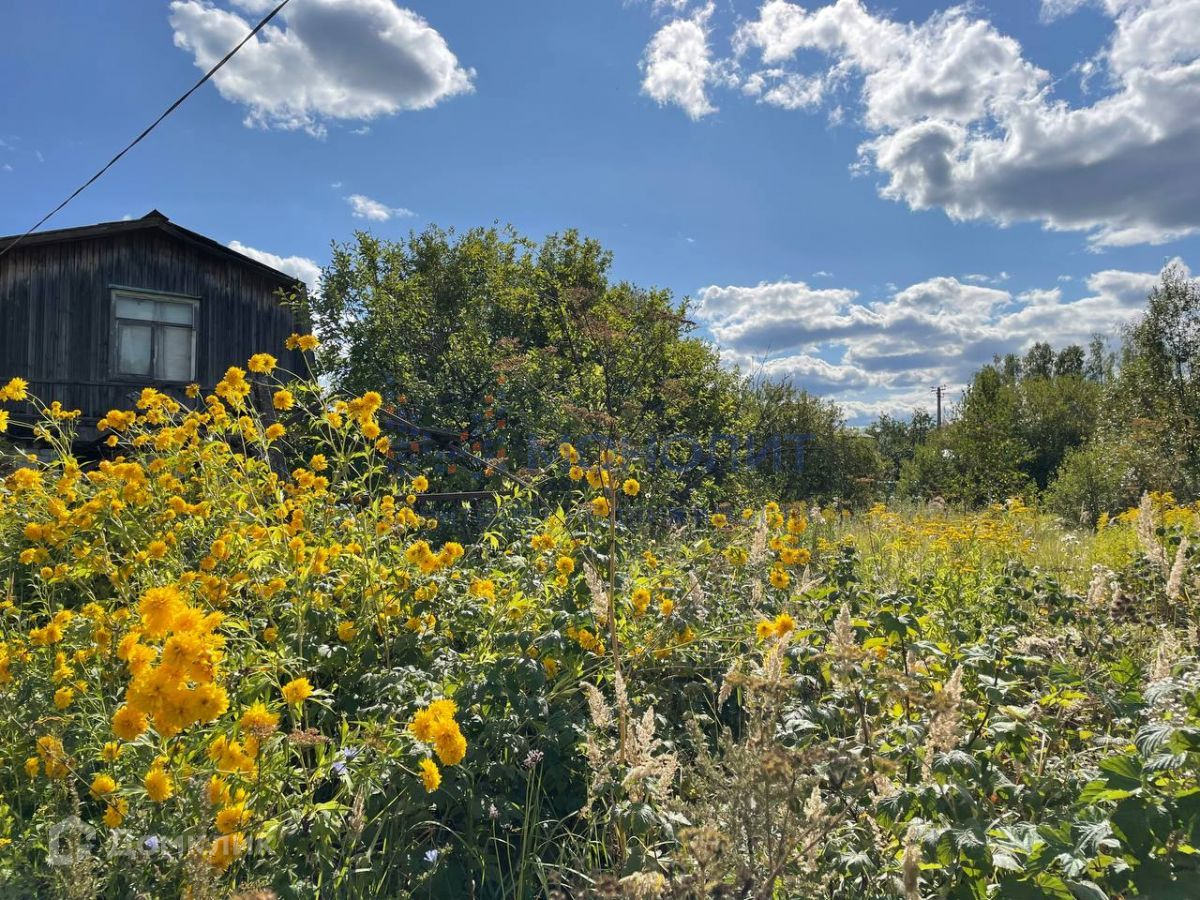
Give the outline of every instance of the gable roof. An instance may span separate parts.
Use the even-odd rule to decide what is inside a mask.
[[[14,248],[14,252],[25,247],[105,237],[131,232],[154,229],[161,231],[174,238],[195,246],[204,251],[229,258],[240,264],[273,278],[289,287],[304,289],[304,284],[299,278],[289,275],[224,245],[217,241],[173,223],[162,213],[155,209],[140,218],[36,232],[23,237],[16,235],[0,237],[0,248],[5,246],[20,237],[20,243]]]

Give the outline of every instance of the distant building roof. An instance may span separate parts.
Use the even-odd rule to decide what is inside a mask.
[[[22,238],[14,250],[40,245],[104,237],[149,229],[156,229],[208,252],[231,258],[239,263],[273,277],[290,286],[304,286],[301,280],[236,251],[217,241],[173,223],[164,214],[154,209],[141,218],[99,223],[91,225],[36,232]],[[17,239],[20,235],[0,236],[0,249]]]

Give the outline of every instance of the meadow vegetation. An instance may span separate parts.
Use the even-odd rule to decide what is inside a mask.
[[[723,372],[665,293],[608,285],[600,249],[569,234],[536,249],[495,231],[424,235],[404,247],[359,242],[338,252],[314,314],[326,333],[291,338],[315,369],[290,374],[264,351],[213,385],[172,396],[153,388],[102,420],[103,457],[77,457],[74,412],[39,402],[19,378],[0,384],[0,406],[37,413],[21,446],[0,469],[0,896],[141,897],[1087,898],[1195,898],[1200,880],[1200,504],[1193,502],[1190,431],[1160,440],[1169,422],[1190,415],[1190,367],[1156,353],[1188,318],[1195,286],[1167,279],[1117,364],[1095,348],[1096,378],[1081,350],[998,362],[979,375],[948,427],[882,420],[871,434],[846,429],[835,408],[795,390]],[[672,467],[646,454],[643,437],[679,431],[716,437],[733,421],[761,436],[806,431],[815,441],[803,467]],[[429,493],[485,484],[492,495],[472,513],[431,503]],[[395,370],[403,350],[380,325],[402,311],[417,363]],[[1085,430],[1052,401],[1073,392],[1097,406]],[[427,439],[414,423],[465,431],[464,453]],[[533,439],[540,458],[522,466],[507,451]],[[1145,420],[1124,437],[1117,426],[1135,406]],[[1103,447],[1128,465],[1114,476],[1100,462]],[[250,402],[257,383],[271,402]]]

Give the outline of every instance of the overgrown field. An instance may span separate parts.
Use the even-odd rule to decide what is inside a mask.
[[[713,508],[702,526],[629,527],[638,508],[666,502],[637,460],[561,447],[558,461],[527,486],[510,481],[480,527],[458,532],[415,496],[432,488],[421,472],[400,473],[389,455],[387,410],[377,393],[336,402],[311,381],[285,381],[265,354],[184,405],[148,388],[134,409],[107,415],[113,459],[83,467],[69,456],[70,413],[47,408],[41,438],[53,460],[17,462],[0,481],[0,897],[485,897],[1200,898],[1200,663],[1196,660],[1200,565],[1192,547],[1200,510],[1159,494],[1090,532],[1069,531],[1017,500],[972,514],[937,508],[840,510],[773,502]],[[273,416],[251,409],[249,377],[273,384]],[[28,400],[19,380],[0,389],[9,404]]]

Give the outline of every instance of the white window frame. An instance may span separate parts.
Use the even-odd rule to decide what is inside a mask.
[[[183,295],[114,286],[110,288],[110,375],[117,380],[121,380],[176,384],[184,384],[196,381],[197,361],[197,338],[199,314],[199,298]],[[190,326],[168,321],[124,318],[117,314],[117,302],[120,298],[191,307],[191,321],[190,369],[186,379],[167,379],[158,376],[160,334],[165,327],[185,328]],[[152,374],[128,373],[120,371],[121,356],[119,344],[121,324],[148,326],[152,329],[150,370]]]

